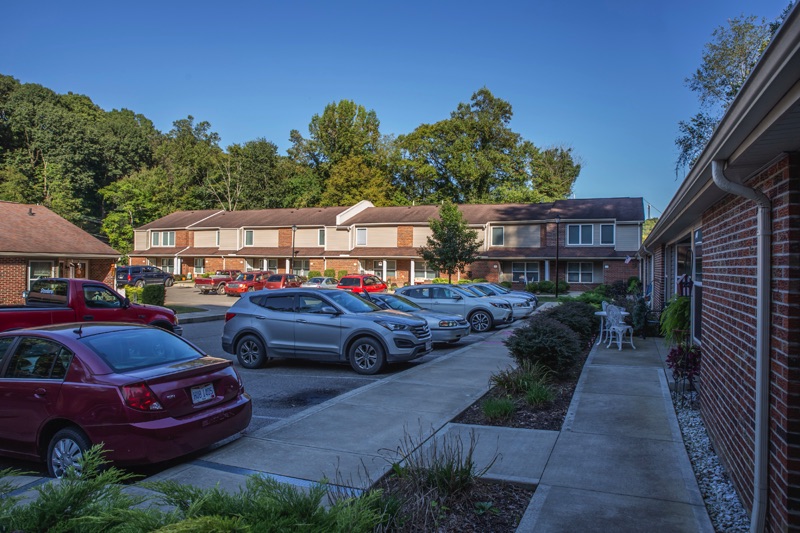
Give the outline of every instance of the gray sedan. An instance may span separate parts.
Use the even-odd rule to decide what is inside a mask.
[[[466,319],[459,315],[438,312],[425,309],[412,301],[396,294],[376,293],[365,293],[361,296],[371,301],[383,308],[406,312],[427,320],[434,343],[455,343],[470,333],[471,326]]]

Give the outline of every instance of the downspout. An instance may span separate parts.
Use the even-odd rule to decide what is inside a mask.
[[[767,507],[769,436],[769,383],[771,279],[771,259],[770,255],[771,237],[771,201],[763,192],[729,181],[724,175],[724,161],[714,160],[712,164],[712,175],[714,183],[723,191],[752,200],[758,204],[757,255],[757,301],[756,344],[756,383],[754,473],[753,504],[750,526],[751,533],[763,532],[765,527]]]

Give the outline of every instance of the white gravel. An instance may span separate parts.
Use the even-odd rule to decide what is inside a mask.
[[[714,450],[701,418],[698,403],[692,395],[696,393],[687,393],[680,397],[673,392],[673,401],[685,445],[712,523],[716,532],[749,532],[749,516],[743,507],[729,479]]]

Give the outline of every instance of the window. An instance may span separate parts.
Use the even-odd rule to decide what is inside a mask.
[[[325,229],[319,229],[318,232],[318,245],[321,246],[325,246]]]
[[[429,279],[433,279],[438,277],[438,272],[431,269],[427,263],[428,262],[420,262],[415,264],[415,278]]]
[[[175,246],[175,231],[164,231],[162,232],[152,232],[152,238],[151,242],[153,247],[161,246],[165,247],[170,246]]]
[[[601,232],[600,239],[600,243],[606,245],[615,245],[615,226],[612,224],[602,224],[600,227]]]
[[[218,247],[220,244],[220,232],[218,229],[215,233],[215,245]]]
[[[253,233],[254,234],[253,230],[245,230],[244,233],[244,245],[247,246],[253,246],[254,237]]]
[[[504,227],[492,227],[491,242],[492,246],[504,246]]]
[[[264,270],[269,270],[267,271],[277,272],[278,268],[278,260],[276,259],[264,259],[263,265],[264,265],[263,271]]]
[[[367,228],[357,228],[356,233],[356,246],[365,246],[367,243]]]
[[[259,304],[267,309],[276,312],[294,312],[294,296],[270,296],[264,298],[263,303]]]
[[[589,245],[593,244],[593,226],[590,224],[585,224],[583,225],[568,225],[567,232],[567,245]]]
[[[160,267],[164,272],[173,273],[176,271],[174,266],[175,262],[175,258],[162,258]]]
[[[30,288],[33,281],[41,277],[51,277],[53,269],[53,261],[31,261],[29,264],[28,274],[29,278],[28,288]]]
[[[511,264],[512,278],[514,282],[529,283],[539,281],[539,263],[531,262],[514,262]]]
[[[593,263],[568,263],[567,268],[567,283],[593,283]]]
[[[85,304],[87,307],[94,308],[121,308],[122,304],[118,296],[107,288],[102,286],[93,286],[85,285],[83,289]]]
[[[197,274],[203,274],[204,272],[204,258],[195,258],[194,261],[194,273]]]
[[[386,278],[396,278],[396,260],[389,260],[385,261],[375,260],[373,263],[373,271],[377,276],[383,276],[383,272],[384,262],[386,266]]]
[[[310,260],[301,260],[295,259],[293,262],[292,274],[293,273],[297,275],[302,275],[310,270]]]
[[[23,338],[9,362],[5,377],[10,378],[39,379],[64,379],[73,354],[60,344],[45,339],[33,338]]]

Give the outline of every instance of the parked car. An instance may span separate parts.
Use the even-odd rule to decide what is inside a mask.
[[[391,309],[412,314],[425,319],[428,323],[434,343],[455,343],[470,333],[470,324],[463,316],[433,311],[424,309],[414,302],[398,294],[378,293],[365,293],[361,296],[384,309]]]
[[[348,290],[358,293],[365,291],[370,292],[383,292],[387,290],[387,284],[375,275],[365,274],[350,274],[342,277],[339,282],[336,288]]]
[[[133,286],[137,287],[141,287],[152,284],[162,284],[166,287],[171,287],[174,283],[174,276],[170,273],[164,271],[157,267],[146,265],[144,266],[131,266],[117,267],[115,277],[117,287]]]
[[[487,297],[500,298],[507,302],[511,306],[513,319],[517,320],[529,317],[534,312],[535,308],[531,300],[527,298],[508,294],[500,295],[494,295],[486,288],[472,284],[464,284],[459,287],[472,293],[479,297]]]
[[[259,271],[249,271],[251,272],[241,273],[233,280],[227,283],[224,290],[226,295],[231,296],[239,296],[246,292],[252,292],[263,289],[267,278],[274,273],[270,271],[265,272]]]
[[[234,280],[242,272],[239,270],[217,270],[214,274],[209,277],[195,277],[195,288],[200,290],[201,294],[207,294],[213,292],[221,295],[225,294],[225,289],[228,283]]]
[[[312,277],[302,284],[303,287],[326,288],[337,288],[338,280],[334,278],[330,277]]]
[[[533,293],[527,291],[513,290],[509,289],[502,285],[490,282],[478,282],[471,285],[475,286],[490,290],[493,295],[501,296],[505,294],[526,298],[532,301],[534,309],[538,307],[538,297]]]
[[[456,286],[445,284],[426,284],[399,288],[394,292],[413,301],[424,308],[447,313],[458,314],[467,318],[474,332],[482,332],[487,331],[499,324],[506,324],[513,321],[511,306],[504,300],[492,297],[481,298],[470,292]]]
[[[25,297],[25,306],[0,306],[0,331],[79,321],[92,322],[118,322],[135,323],[156,326],[180,335],[182,330],[174,311],[161,306],[132,304],[129,299],[122,296],[107,285],[99,281],[73,278],[41,278],[33,281],[30,290],[23,293]]]
[[[273,289],[292,288],[299,287],[306,281],[305,277],[293,274],[283,273],[285,274],[273,274],[267,278],[264,284],[264,289]]]
[[[322,361],[349,363],[356,372],[369,375],[379,373],[387,363],[412,360],[429,353],[432,348],[432,337],[427,322],[421,318],[394,311],[387,311],[349,292],[309,288],[277,290],[244,294],[226,313],[222,339],[222,350],[236,355],[239,362],[244,368],[259,368],[272,358],[304,358]]]
[[[163,462],[198,450],[243,431],[249,424],[252,412],[251,398],[245,393],[241,379],[229,360],[207,356],[190,343],[162,329],[129,324],[103,323],[71,323],[32,329],[10,331],[0,334],[0,432],[0,454],[11,457],[44,461],[51,476],[62,477],[69,467],[81,468],[77,461],[91,445],[103,443],[107,459],[122,465]]]

